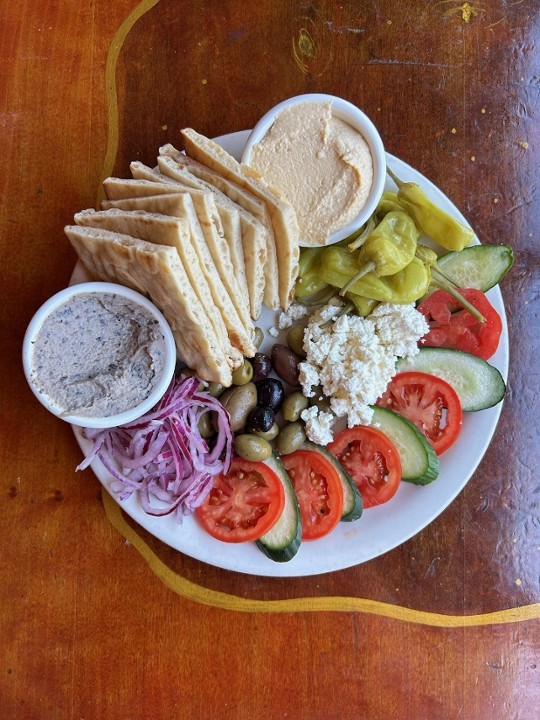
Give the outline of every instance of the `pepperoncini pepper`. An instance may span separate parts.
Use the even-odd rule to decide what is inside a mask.
[[[340,294],[344,295],[354,283],[364,275],[371,273],[379,277],[392,275],[400,271],[411,261],[415,254],[419,232],[412,218],[402,211],[392,211],[387,213],[362,244],[355,259],[355,263],[360,268],[357,272],[342,289]]]
[[[295,286],[295,298],[301,301],[310,299],[324,293],[328,288],[328,284],[319,278],[318,271],[323,248],[306,248],[301,251],[300,255],[298,277]]]
[[[345,296],[346,300],[353,304],[357,314],[362,317],[367,317],[379,303],[377,300],[372,299],[364,297],[360,295],[356,295],[352,293],[347,293]]]
[[[394,211],[404,211],[404,206],[399,202],[398,198],[397,193],[388,191],[383,193],[377,207],[375,212],[377,216],[383,217],[385,215],[389,212]]]
[[[459,222],[446,212],[433,203],[417,183],[402,181],[387,167],[388,173],[398,187],[397,200],[411,216],[422,231],[438,244],[449,250],[461,250],[473,242],[474,234],[472,230]]]
[[[335,289],[320,279],[317,273],[324,247],[316,247],[312,248],[303,248],[300,253],[298,274],[295,286],[295,298],[304,304],[309,305],[325,304],[335,293]],[[344,247],[351,243],[361,241],[375,226],[374,220],[370,219],[367,224],[334,245]]]
[[[354,258],[349,251],[343,248],[332,246],[324,250],[319,269],[319,275],[321,279],[336,287],[342,288],[349,284],[347,295],[350,300],[352,295],[356,295],[376,301],[401,304],[413,302],[423,296],[428,289],[431,277],[429,266],[425,265],[421,260],[415,257],[401,270],[391,276],[379,277],[374,273],[368,273],[357,279],[358,270]]]

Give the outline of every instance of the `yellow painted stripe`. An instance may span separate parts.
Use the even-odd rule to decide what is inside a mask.
[[[119,506],[104,489],[102,495],[107,516],[110,522],[133,547],[139,552],[155,575],[171,590],[185,599],[221,609],[239,612],[254,613],[284,613],[321,611],[328,612],[358,612],[410,623],[446,628],[475,627],[518,622],[540,618],[540,603],[483,614],[458,616],[420,611],[372,600],[350,597],[327,597],[299,598],[269,601],[245,598],[205,588],[182,577],[164,563],[126,520]]]
[[[110,45],[105,68],[105,84],[108,114],[108,131],[107,146],[102,171],[102,180],[112,174],[118,149],[119,139],[119,124],[118,101],[116,89],[116,68],[119,55],[127,36],[137,21],[146,13],[158,4],[159,0],[142,0],[131,12],[116,32]],[[96,207],[103,198],[103,189],[100,184]]]

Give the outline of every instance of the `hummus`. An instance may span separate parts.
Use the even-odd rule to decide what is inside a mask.
[[[112,293],[84,293],[74,297],[55,310],[44,322],[36,338],[33,349],[31,373],[36,387],[56,405],[64,416],[75,415],[86,417],[108,417],[136,407],[148,397],[163,371],[165,363],[165,339],[156,320],[141,306],[119,295]]]
[[[318,103],[306,101],[285,108],[277,116],[272,126],[259,143],[253,147],[250,164],[261,173],[267,182],[277,188],[295,209],[300,229],[300,240],[302,244],[317,245],[327,244],[330,235],[343,227],[355,217],[366,203],[373,180],[373,165],[370,150],[363,136],[348,124],[332,115],[331,102]]]

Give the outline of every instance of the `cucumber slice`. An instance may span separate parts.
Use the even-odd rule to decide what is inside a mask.
[[[255,542],[262,552],[275,562],[286,562],[292,559],[297,553],[301,543],[301,517],[297,499],[290,479],[276,452],[268,460],[264,461],[278,476],[282,483],[285,491],[285,506],[282,514],[275,525],[264,535]]]
[[[461,288],[474,288],[485,292],[499,283],[510,268],[514,261],[513,249],[504,243],[499,245],[475,245],[456,252],[450,252],[439,258],[437,264],[443,272]]]
[[[363,508],[362,498],[358,489],[353,480],[335,456],[324,447],[306,440],[301,448],[302,450],[316,452],[322,455],[331,463],[338,473],[343,487],[344,503],[344,507],[341,520],[348,522],[357,520],[362,516]]]
[[[398,451],[402,467],[402,480],[421,485],[429,484],[438,477],[440,467],[438,458],[432,446],[418,428],[407,419],[389,409],[375,406],[371,424],[381,430],[392,442]]]
[[[465,352],[453,349],[425,347],[419,350],[416,356],[398,361],[396,368],[398,372],[414,370],[435,375],[447,381],[456,391],[461,402],[463,411],[470,412],[478,411],[497,405],[503,398],[506,391],[506,385],[499,370],[481,358]]]

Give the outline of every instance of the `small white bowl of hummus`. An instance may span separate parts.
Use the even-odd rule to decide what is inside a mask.
[[[91,428],[116,427],[133,421],[150,411],[164,395],[173,377],[176,364],[176,346],[171,328],[159,309],[143,295],[119,284],[104,282],[84,282],[69,287],[57,293],[42,305],[29,323],[23,342],[23,365],[26,378],[37,399],[54,415],[74,425]]]
[[[383,142],[374,124],[359,108],[344,99],[325,94],[305,94],[288,99],[278,104],[264,115],[249,135],[241,161],[261,174],[265,182],[277,189],[291,204],[295,210],[300,231],[300,245],[304,247],[324,246],[343,240],[361,228],[375,210],[385,187],[386,159]]]

